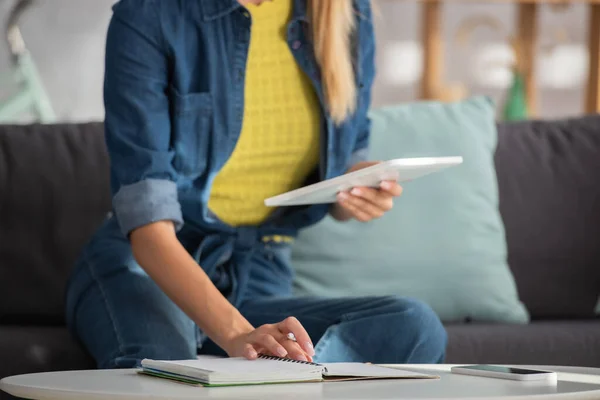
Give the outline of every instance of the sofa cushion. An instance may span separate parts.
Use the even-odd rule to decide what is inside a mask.
[[[405,191],[393,210],[381,219],[364,224],[355,221],[340,223],[329,218],[301,233],[294,246],[293,261],[297,276],[295,284],[296,293],[303,295],[342,296],[388,294],[414,297],[427,302],[444,321],[472,319],[482,321],[527,322],[527,313],[517,296],[515,284],[506,260],[506,247],[504,231],[498,208],[497,185],[493,159],[497,140],[493,106],[487,98],[478,97],[450,104],[428,102],[386,107],[372,111],[371,159],[382,160],[405,157],[434,156],[463,156],[464,164],[405,184]]]
[[[110,209],[109,174],[109,164],[105,148],[102,124],[61,125],[0,126],[0,319],[3,323],[16,322],[54,323],[63,321],[63,297],[68,274],[82,246]]]
[[[579,320],[577,321],[538,321],[525,325],[475,324],[459,324],[446,326],[449,340],[445,362],[453,364],[512,364],[577,366],[600,367],[600,320]]]
[[[501,124],[499,128],[499,141],[496,156],[496,166],[500,196],[500,208],[507,236],[509,263],[515,277],[520,297],[525,304],[533,318],[592,317],[600,292],[600,115],[590,115],[585,117],[554,121],[532,121]]]

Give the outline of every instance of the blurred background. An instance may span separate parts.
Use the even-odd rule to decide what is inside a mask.
[[[294,247],[295,284],[301,294],[335,296],[386,294],[416,297],[428,303],[444,323],[449,336],[447,363],[457,364],[554,365],[600,368],[600,21],[600,0],[463,0],[372,0],[376,7],[377,73],[372,106],[403,105],[374,111],[370,158],[377,160],[425,155],[461,155],[466,160],[461,167],[411,183],[398,208],[366,227],[360,223],[337,225],[330,219],[303,234]],[[0,0],[0,378],[24,373],[92,369],[97,364],[65,326],[65,288],[72,269],[86,242],[113,211],[109,160],[104,134],[103,84],[105,36],[115,0]],[[8,28],[16,4],[25,7],[18,24]],[[496,121],[490,103],[474,95],[490,95],[495,101]],[[409,104],[426,99],[454,102]],[[0,400],[15,400],[1,394]]]
[[[23,14],[19,27],[57,120],[71,122],[103,119],[102,90],[104,39],[114,0],[38,0]],[[514,79],[515,50],[510,41],[517,29],[518,5],[510,1],[464,2],[448,0],[438,9],[436,30],[443,41],[442,60],[437,61],[440,80],[448,100],[474,94],[490,94],[498,103],[500,112]],[[535,116],[550,118],[580,114],[584,111],[589,59],[588,49],[589,11],[584,1],[571,4],[540,4],[537,8],[537,19],[534,68],[536,93]],[[421,98],[421,83],[424,71],[423,25],[424,7],[421,2],[409,0],[374,0],[377,7],[376,26],[378,45],[377,61],[378,75],[374,90],[374,106],[394,103],[415,101]],[[7,45],[3,41],[0,56],[0,102],[17,90],[15,79],[10,79],[11,59]],[[0,15],[5,22],[16,0],[0,0]],[[24,121],[32,117],[26,112],[13,115],[12,119]]]

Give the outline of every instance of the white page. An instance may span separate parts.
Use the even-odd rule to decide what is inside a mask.
[[[358,363],[324,363],[323,365],[327,370],[322,374],[326,376],[353,377],[391,378],[434,378],[434,376],[392,368],[382,367],[370,364]]]

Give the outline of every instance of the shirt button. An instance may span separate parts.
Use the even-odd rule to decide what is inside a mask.
[[[250,14],[246,11],[244,11],[243,14],[244,17],[249,18],[250,16]]]
[[[297,40],[292,43],[292,47],[294,50],[298,50],[301,46],[301,42]]]

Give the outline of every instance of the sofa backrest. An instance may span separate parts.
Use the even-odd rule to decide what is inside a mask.
[[[553,121],[532,121],[504,124],[499,125],[499,140],[496,155],[496,164],[500,197],[500,209],[505,226],[508,244],[509,264],[515,277],[520,296],[533,318],[593,317],[600,290],[600,115],[590,115],[584,117]]]
[[[505,224],[508,243],[509,263],[517,282],[520,296],[534,318],[592,317],[600,289],[600,115],[569,120],[542,122],[538,121],[500,124],[496,163],[500,194],[500,210]],[[0,323],[63,323],[64,290],[69,272],[85,242],[111,209],[109,185],[109,164],[104,141],[102,123],[69,125],[0,126]]]
[[[83,245],[111,208],[109,192],[109,165],[103,138],[103,125],[98,123],[73,125],[58,125],[0,126],[0,323],[60,323],[64,322],[63,297],[68,273]]]

